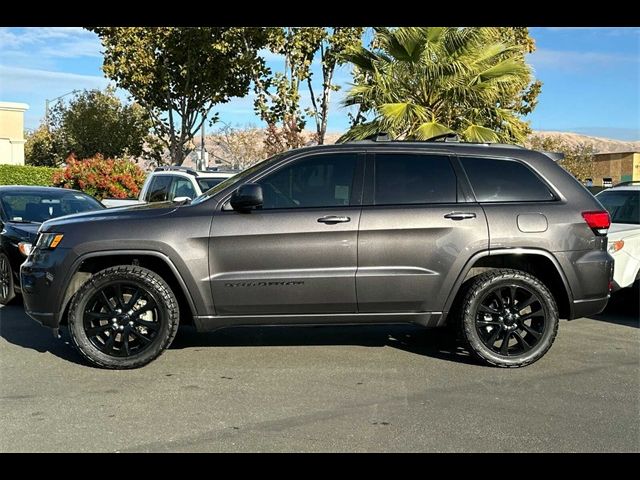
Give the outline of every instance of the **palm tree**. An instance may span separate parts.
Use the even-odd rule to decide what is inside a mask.
[[[401,27],[396,29],[376,28],[372,50],[361,46],[347,53],[344,57],[355,65],[359,80],[347,94],[344,105],[358,105],[360,114],[374,111],[375,119],[354,125],[340,140],[357,140],[381,132],[387,132],[394,138],[424,140],[448,133],[456,133],[466,140],[482,142],[511,141],[522,142],[530,129],[515,111],[516,96],[525,89],[531,80],[531,70],[525,62],[522,47],[501,38],[497,28]]]

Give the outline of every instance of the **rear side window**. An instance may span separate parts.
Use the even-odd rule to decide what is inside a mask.
[[[158,202],[165,201],[169,200],[169,190],[174,176],[166,175],[156,175],[151,181],[147,195],[147,202]]]
[[[549,201],[555,198],[549,189],[536,174],[523,164],[513,160],[476,157],[459,157],[471,183],[476,197],[479,202],[506,202],[529,201]]]
[[[390,154],[375,154],[375,189],[374,200],[376,205],[424,204],[441,203],[456,203],[457,184],[456,177],[448,156],[411,154]]]

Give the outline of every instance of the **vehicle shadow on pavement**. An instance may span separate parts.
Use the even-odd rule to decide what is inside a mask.
[[[51,330],[43,327],[27,316],[20,300],[14,300],[11,304],[0,308],[0,336],[9,343],[43,353],[48,352],[64,360],[79,364],[88,365],[77,351],[69,344],[70,340],[65,328],[61,328],[62,339],[55,339]]]
[[[638,328],[640,328],[640,289],[637,287],[624,289],[617,292],[612,295],[604,311],[600,314],[588,317],[595,320]]]
[[[199,333],[192,327],[182,327],[170,348],[177,349],[199,347],[294,346],[338,346],[393,347],[407,352],[451,361],[467,363],[477,363],[456,339],[454,334],[446,329],[425,329],[410,325],[405,325],[293,326],[276,326],[228,327],[211,333]]]

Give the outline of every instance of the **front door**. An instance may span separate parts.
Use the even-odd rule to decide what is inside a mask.
[[[211,287],[217,315],[250,315],[336,313],[356,313],[355,273],[357,266],[357,236],[360,217],[360,200],[364,157],[354,153],[327,152],[309,155],[291,160],[256,181],[263,187],[264,206],[247,214],[223,209],[215,215],[212,225],[209,249]]]
[[[450,157],[446,154],[404,153],[376,153],[370,162],[361,218],[358,246],[359,266],[357,273],[357,291],[359,312],[441,312],[452,286],[467,260],[475,253],[488,248],[488,231],[483,209],[476,203],[461,203],[463,195]]]

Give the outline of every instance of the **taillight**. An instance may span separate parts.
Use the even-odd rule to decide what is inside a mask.
[[[582,216],[591,229],[598,235],[606,235],[611,223],[609,213],[606,211],[590,211],[588,212],[582,212]]]

